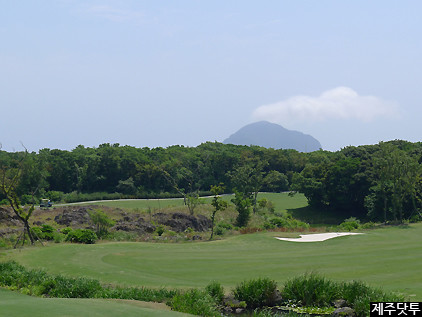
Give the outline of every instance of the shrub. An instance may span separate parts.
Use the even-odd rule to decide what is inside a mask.
[[[98,238],[104,237],[108,235],[108,229],[113,226],[116,223],[107,216],[101,209],[97,209],[89,213],[90,217],[90,218],[96,227],[96,234]]]
[[[34,237],[34,239],[38,240],[39,239],[44,239],[44,237],[43,233],[41,229],[41,227],[39,227],[33,226],[35,227],[31,227],[31,232]]]
[[[24,205],[32,205],[34,202],[34,197],[31,195],[25,194],[21,196],[21,200],[20,202]]]
[[[163,225],[159,225],[159,227],[158,225],[155,231],[158,235],[159,236],[161,236],[165,231],[165,227]]]
[[[294,218],[289,215],[290,216],[282,217],[276,217],[269,219],[269,223],[264,224],[264,228],[266,226],[269,228],[274,228],[274,227],[290,229],[309,229],[310,225],[306,223],[301,221]]]
[[[90,244],[94,244],[97,239],[96,233],[89,229],[77,229],[68,233],[66,237],[65,241],[80,243]]]
[[[350,217],[352,218],[345,219],[339,226],[339,227],[341,230],[350,231],[358,229],[360,226],[360,221],[354,217]]]
[[[213,297],[216,302],[216,303],[220,303],[223,301],[224,295],[224,290],[223,286],[219,283],[215,281],[213,281],[207,285],[205,289],[208,294],[212,297]]]
[[[368,222],[366,223],[365,223],[362,225],[361,226],[362,229],[372,229],[376,227],[376,224],[373,222]]]
[[[34,235],[35,239],[52,240],[56,239],[55,238],[56,232],[54,228],[50,225],[45,224],[41,226],[43,227],[32,227],[31,230],[32,234]]]
[[[233,292],[235,299],[246,302],[248,308],[255,308],[267,306],[273,306],[276,304],[279,297],[277,291],[277,286],[276,282],[267,278],[261,278],[243,282],[234,289]]]
[[[70,233],[72,230],[73,232],[73,229],[69,227],[66,227],[62,229],[61,228],[60,232],[66,235]]]
[[[378,288],[371,287],[364,283],[360,281],[353,281],[346,283],[340,283],[340,293],[342,294],[342,298],[346,300],[355,310],[358,316],[366,316],[370,309],[370,302],[402,302],[406,300],[403,296],[390,293],[386,293],[382,290]]]
[[[145,301],[164,302],[170,299],[180,292],[176,290],[168,290],[164,288],[158,289],[150,289],[142,287],[130,287],[126,288],[118,287],[109,287],[102,290],[98,297],[105,298],[123,299]]]
[[[55,230],[52,226],[47,224],[43,224],[41,228],[41,230],[43,234],[44,237],[43,238],[47,240],[53,240],[56,231]]]
[[[50,200],[51,201],[56,202],[60,202],[62,201],[64,197],[64,193],[60,191],[48,191],[45,195],[46,198],[47,196]]]
[[[339,288],[336,283],[321,276],[315,273],[310,273],[291,279],[286,282],[282,291],[282,295],[283,299],[300,301],[303,306],[316,306],[320,307],[329,306],[335,300],[339,298]]]
[[[172,309],[176,311],[183,312],[195,315],[215,317],[213,316],[221,316],[220,312],[218,311],[217,306],[213,298],[206,292],[195,289],[188,290],[189,291],[175,295],[167,304],[172,307]]]
[[[136,241],[138,237],[137,233],[131,232],[122,231],[118,230],[120,231],[110,232],[111,233],[107,236],[110,240],[119,241]]]
[[[87,278],[70,278],[59,275],[55,276],[53,280],[46,283],[45,287],[49,287],[51,289],[46,294],[52,297],[65,298],[93,298],[98,297],[97,295],[102,289],[102,287],[98,280],[91,279]]]

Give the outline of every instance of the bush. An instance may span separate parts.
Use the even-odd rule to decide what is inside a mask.
[[[41,227],[39,227],[33,226],[35,227],[31,227],[31,232],[35,240],[44,239],[43,233],[41,229]]]
[[[234,289],[233,292],[235,299],[246,302],[248,308],[255,308],[267,306],[272,306],[276,305],[279,297],[277,291],[277,286],[276,282],[267,278],[257,279],[243,282]]]
[[[268,228],[268,229],[276,227],[280,228],[293,229],[309,229],[309,224],[301,221],[294,218],[289,215],[290,216],[282,217],[276,217],[269,219],[269,224],[268,222],[264,224],[264,228]]]
[[[158,225],[155,231],[158,235],[159,236],[161,236],[165,231],[165,227],[163,225],[159,225],[159,227]]]
[[[110,232],[108,236],[108,237],[110,240],[119,241],[136,241],[138,237],[138,236],[136,233],[132,232],[120,231],[120,230],[118,231]]]
[[[62,201],[64,197],[64,193],[60,191],[48,191],[45,195],[45,197],[49,198],[51,202],[60,202]]]
[[[188,290],[189,291],[175,295],[167,304],[172,307],[172,309],[176,311],[183,312],[195,315],[215,317],[213,316],[221,316],[220,312],[218,311],[217,306],[213,298],[206,292],[195,289]]]
[[[164,302],[170,299],[180,292],[176,290],[168,290],[164,288],[158,289],[150,289],[142,287],[139,288],[135,287],[121,288],[123,287],[109,287],[102,290],[98,297],[104,298],[123,299],[144,301],[157,302]]]
[[[20,199],[22,200],[20,201],[22,205],[32,205],[33,203],[35,204],[34,200],[36,199],[31,195],[25,194],[26,195],[22,195]]]
[[[339,288],[336,283],[321,276],[315,273],[309,273],[289,280],[286,282],[282,291],[282,295],[283,299],[300,301],[303,306],[315,306],[322,307],[329,306],[335,300],[340,298]]]
[[[72,278],[59,275],[55,276],[49,275],[44,271],[40,270],[26,270],[24,267],[13,261],[0,263],[0,286],[4,286],[21,291],[23,293],[31,295],[42,296],[65,298],[103,298],[128,299],[148,301],[163,302],[173,297],[179,293],[178,290],[134,288],[103,287],[98,280],[86,278]]]
[[[60,230],[61,233],[66,235],[70,233],[72,230],[73,232],[73,229],[69,227],[66,227]]]
[[[212,297],[213,297],[216,303],[222,303],[224,296],[224,289],[222,285],[221,287],[221,284],[215,281],[213,281],[207,285],[205,289],[208,294]]]
[[[67,298],[93,298],[98,297],[97,295],[102,289],[102,287],[98,280],[91,279],[87,278],[70,278],[59,275],[52,280],[42,286],[51,288],[47,293],[50,297]]]
[[[116,223],[107,216],[101,209],[96,209],[96,210],[89,212],[90,218],[96,227],[96,233],[97,237],[102,238],[107,236],[108,234],[108,229],[113,226]]]
[[[373,222],[366,222],[368,223],[363,223],[365,224],[361,225],[361,229],[372,229],[376,227],[376,224]]]
[[[354,217],[350,217],[352,218],[345,219],[339,226],[340,229],[343,230],[348,231],[352,231],[360,228],[360,221]]]
[[[50,240],[54,240],[56,235],[56,230],[51,225],[45,224],[40,227],[33,227],[32,226],[31,231],[33,234],[35,239]]]
[[[97,235],[92,230],[88,229],[75,229],[77,230],[70,231],[67,235],[65,241],[72,242],[89,244],[93,244],[95,243],[97,239]]]
[[[225,222],[218,222],[214,230],[214,233],[217,235],[223,235],[227,230],[231,230],[233,229],[233,225],[230,224]]]
[[[382,290],[378,288],[371,287],[364,283],[360,281],[354,281],[346,283],[340,283],[340,291],[342,298],[346,300],[354,309],[358,316],[367,316],[370,309],[370,302],[402,302],[406,299],[402,296],[391,293],[386,293]]]

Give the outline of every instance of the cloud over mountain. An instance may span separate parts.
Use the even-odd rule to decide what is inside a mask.
[[[380,117],[391,117],[398,114],[397,106],[394,102],[386,101],[374,96],[361,96],[351,88],[345,87],[337,87],[337,88],[323,92],[320,96],[316,97],[306,96],[295,96],[288,99],[271,104],[259,106],[252,115],[255,120],[266,120],[279,123],[292,122],[301,122],[305,121],[309,122],[320,121],[331,119],[356,119],[364,122],[368,122]]]

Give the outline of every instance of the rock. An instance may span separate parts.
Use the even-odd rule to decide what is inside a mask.
[[[211,220],[206,217],[202,215],[194,216],[183,213],[177,212],[170,214],[161,213],[157,213],[153,215],[155,221],[160,224],[170,227],[174,231],[179,232],[183,232],[189,228],[193,229],[196,231],[203,232],[208,230],[211,226]]]
[[[0,230],[0,237],[4,237],[8,236],[12,234],[15,234],[19,232],[22,232],[22,229],[8,228],[3,228],[1,229]]]
[[[348,306],[347,305],[347,304],[346,300],[342,299],[340,299],[333,302],[334,307],[339,308]]]
[[[135,232],[139,234],[142,234],[146,232],[151,233],[155,231],[156,227],[150,223],[146,222],[145,221],[142,217],[136,214],[134,214],[122,213],[123,216],[121,220],[117,221],[116,224],[110,229],[117,231]]]
[[[86,225],[90,225],[91,221],[89,211],[92,210],[90,207],[75,207],[65,207],[62,213],[58,215],[54,218],[55,222],[59,224],[59,225],[63,225],[74,228],[86,228]]]
[[[4,224],[8,226],[18,226],[22,224],[19,219],[10,208],[2,207],[0,207],[0,224]]]
[[[277,288],[274,293],[273,304],[273,305],[277,305],[281,304],[283,300],[281,294],[281,293]]]
[[[356,314],[354,310],[352,308],[348,307],[340,307],[342,308],[338,308],[333,312],[332,316],[335,317],[352,317],[356,316]]]

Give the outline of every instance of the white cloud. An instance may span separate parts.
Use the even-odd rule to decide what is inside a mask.
[[[359,96],[353,89],[346,87],[337,87],[337,88],[323,92],[320,96],[316,97],[304,96],[295,96],[283,101],[267,105],[262,105],[255,110],[252,115],[255,120],[266,120],[278,123],[299,122],[309,122],[324,121],[330,119],[355,119],[365,122],[369,122],[379,117],[392,117],[398,115],[398,111],[397,106],[394,102],[386,101],[374,96]]]

